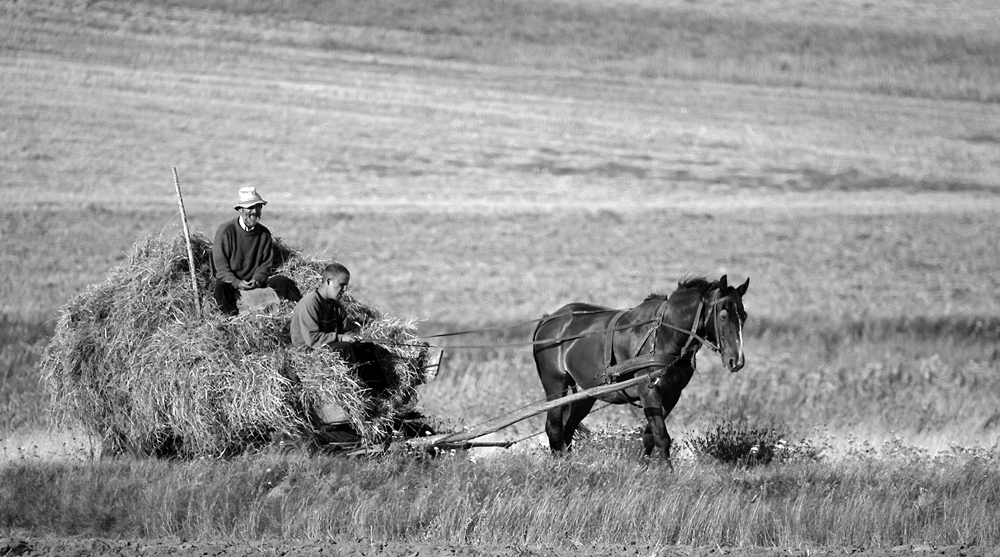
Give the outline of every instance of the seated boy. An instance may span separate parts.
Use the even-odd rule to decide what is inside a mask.
[[[334,263],[325,267],[322,273],[319,286],[305,294],[298,302],[293,311],[290,327],[290,332],[293,346],[297,347],[317,349],[325,347],[339,351],[345,361],[358,365],[358,375],[372,390],[377,392],[385,386],[385,379],[374,357],[374,345],[367,343],[358,343],[358,332],[348,332],[346,325],[346,311],[340,301],[350,281],[350,271],[340,263]]]
[[[305,294],[297,303],[293,311],[290,329],[292,344],[297,347],[319,348],[328,345],[335,349],[342,350],[357,341],[356,335],[345,331],[346,313],[340,300],[350,282],[350,274],[347,268],[337,262],[324,267],[319,286]]]

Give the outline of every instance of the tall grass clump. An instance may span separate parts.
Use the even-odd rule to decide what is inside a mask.
[[[148,237],[138,242],[127,260],[109,272],[107,279],[76,296],[63,308],[39,369],[47,387],[55,422],[82,425],[87,432],[101,439],[111,452],[215,457],[233,455],[267,443],[277,433],[301,437],[315,431],[314,412],[327,403],[340,404],[363,439],[374,444],[389,435],[394,419],[415,400],[415,386],[422,381],[426,346],[415,341],[415,325],[386,316],[348,295],[343,300],[349,319],[360,323],[362,336],[386,341],[375,353],[390,387],[373,395],[354,372],[354,364],[343,361],[337,352],[326,350],[303,351],[291,348],[288,330],[292,305],[285,301],[275,313],[244,311],[232,318],[222,315],[209,294],[211,243],[200,234],[192,239],[198,286],[204,311],[197,316],[184,238]],[[305,256],[277,241],[283,262],[279,272],[293,279],[303,290],[316,284],[325,263]]]

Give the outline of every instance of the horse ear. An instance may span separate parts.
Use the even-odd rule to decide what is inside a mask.
[[[727,275],[722,275],[718,282],[718,288],[724,292],[728,287],[728,282]]]
[[[745,282],[738,287],[737,286],[737,291],[740,295],[742,297],[744,296],[748,289],[749,284],[750,280],[748,276]]]

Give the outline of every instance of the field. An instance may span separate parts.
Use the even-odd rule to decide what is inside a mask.
[[[1000,544],[992,518],[1000,509],[1000,295],[1000,42],[993,3],[932,1],[753,3],[622,0],[314,3],[303,0],[0,1],[0,302],[0,466],[1,526],[11,536],[164,540],[317,544],[330,539],[368,555],[442,546],[473,554],[671,553],[717,547],[751,552],[934,545],[975,554]],[[253,184],[269,202],[261,219],[277,235],[310,255],[339,260],[351,268],[353,294],[394,316],[419,319],[422,334],[495,327],[500,330],[447,340],[444,372],[420,392],[424,411],[452,427],[471,425],[543,398],[527,346],[528,322],[573,300],[626,308],[691,276],[749,278],[746,368],[730,376],[708,350],[667,425],[679,449],[674,472],[638,461],[641,408],[609,407],[587,420],[596,434],[565,462],[549,459],[537,416],[491,437],[522,442],[509,451],[462,454],[426,461],[403,454],[369,462],[264,455],[223,462],[95,461],[95,441],[63,425],[48,429],[45,392],[36,368],[61,306],[121,261],[140,237],[182,233],[171,168],[177,167],[191,229],[209,234],[228,217],[239,187]],[[700,461],[685,443],[723,423],[739,420],[776,426],[794,446],[815,447],[821,456],[748,469]]]

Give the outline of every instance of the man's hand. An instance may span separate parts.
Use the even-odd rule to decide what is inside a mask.
[[[353,333],[344,333],[340,335],[341,338],[341,342],[352,343],[357,342],[357,336]]]
[[[248,290],[256,288],[256,282],[253,280],[242,280],[237,283],[237,288],[241,290]]]

